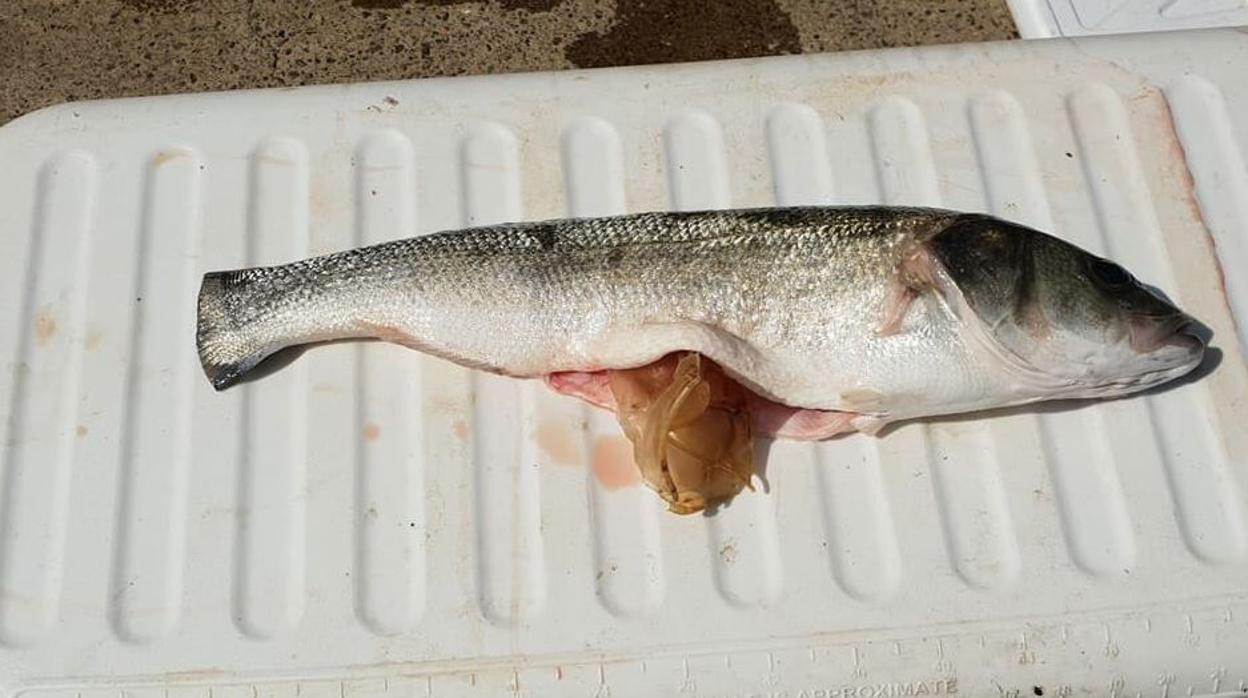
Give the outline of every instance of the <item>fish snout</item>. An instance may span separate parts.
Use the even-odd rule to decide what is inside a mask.
[[[1199,336],[1197,323],[1183,312],[1164,317],[1138,316],[1130,320],[1130,346],[1136,351],[1142,354],[1151,353],[1163,348],[1177,348],[1191,354],[1200,354],[1204,348],[1204,340]]]

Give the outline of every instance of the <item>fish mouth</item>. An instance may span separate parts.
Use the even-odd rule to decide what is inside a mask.
[[[1203,362],[1206,345],[1199,323],[1183,313],[1160,321],[1152,318],[1131,323],[1129,345],[1132,350],[1141,354],[1150,369],[1105,383],[1101,389],[1103,396],[1110,396],[1135,392],[1163,384],[1187,374],[1198,367]]]
[[[1195,333],[1197,326],[1193,319],[1181,312],[1162,318],[1145,316],[1132,319],[1129,325],[1129,340],[1131,348],[1141,354],[1149,354],[1166,347],[1177,347],[1190,350],[1203,349],[1205,343]]]

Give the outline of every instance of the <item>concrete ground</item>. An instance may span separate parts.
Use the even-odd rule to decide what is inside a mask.
[[[1018,36],[1003,0],[111,0],[0,0],[0,124],[39,107],[70,100],[259,87],[652,63],[1002,39]]]

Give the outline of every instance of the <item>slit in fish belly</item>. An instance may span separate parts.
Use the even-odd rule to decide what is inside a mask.
[[[644,481],[666,501],[671,511],[681,514],[694,513],[747,489],[754,471],[753,436],[816,440],[855,430],[856,413],[797,409],[760,397],[733,380],[713,361],[695,352],[679,352],[640,367],[589,372],[563,372],[546,375],[546,382],[552,389],[615,412],[624,433],[633,445],[634,459]]]

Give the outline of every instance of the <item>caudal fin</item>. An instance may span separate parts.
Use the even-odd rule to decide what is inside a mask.
[[[222,390],[239,382],[244,374],[256,366],[270,352],[266,344],[256,338],[254,332],[247,332],[238,322],[238,313],[232,310],[232,298],[240,292],[239,286],[245,283],[238,272],[215,272],[204,275],[198,297],[197,320],[197,348],[202,368],[215,389]]]

